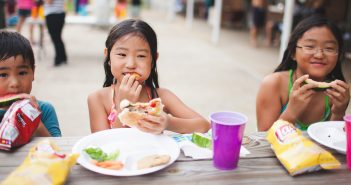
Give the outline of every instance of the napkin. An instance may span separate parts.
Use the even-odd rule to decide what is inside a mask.
[[[176,141],[186,157],[190,157],[194,159],[212,159],[213,153],[213,151],[209,149],[200,147],[193,143],[192,140],[192,134],[172,134],[171,137]],[[241,146],[240,155],[240,157],[244,157],[248,154],[250,154],[250,152],[243,146]]]

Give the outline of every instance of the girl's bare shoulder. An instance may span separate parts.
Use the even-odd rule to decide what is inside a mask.
[[[161,98],[165,105],[172,103],[174,103],[178,101],[180,101],[178,97],[172,92],[169,90],[165,88],[157,88],[157,92],[160,98]]]
[[[280,71],[282,72],[278,72],[272,73],[270,74],[265,77],[264,78],[262,82],[261,86],[268,87],[276,89],[280,89],[286,85],[288,84],[289,76],[289,72],[287,71]]]
[[[89,102],[100,103],[106,104],[107,102],[112,101],[112,96],[111,87],[104,87],[104,88],[97,90],[93,92],[88,95],[88,100]]]

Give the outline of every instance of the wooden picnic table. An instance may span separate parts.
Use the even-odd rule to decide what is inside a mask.
[[[294,177],[290,176],[277,159],[274,154],[265,138],[265,132],[257,132],[244,137],[243,145],[252,153],[241,158],[237,169],[228,171],[217,170],[212,164],[212,160],[193,160],[181,154],[176,162],[162,170],[149,174],[139,176],[121,177],[109,176],[96,173],[88,170],[78,164],[71,169],[70,175],[67,181],[66,185],[85,185],[124,184],[165,184],[170,185],[174,184],[178,185],[183,184],[247,184],[253,185],[276,184],[282,185],[299,184],[351,184],[351,173],[346,166],[345,155],[339,154],[335,151],[329,149],[339,160],[342,164],[341,169],[329,171],[320,171],[301,175]],[[0,151],[0,181],[10,174],[14,169],[20,165],[28,153],[29,149],[42,138],[34,138],[30,143],[12,152],[8,152]],[[49,138],[59,146],[62,152],[66,153],[70,153],[73,146],[81,137],[63,137],[59,138]]]

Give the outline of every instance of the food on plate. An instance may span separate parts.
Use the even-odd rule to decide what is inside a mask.
[[[144,169],[159,166],[165,164],[167,164],[170,160],[170,155],[166,154],[160,155],[157,154],[153,155],[147,156],[137,161],[137,167],[140,171],[140,169]]]
[[[121,161],[116,160],[118,157],[120,153],[119,149],[114,152],[109,154],[106,154],[101,148],[97,147],[90,147],[83,150],[89,155],[89,156],[92,160],[91,162],[95,165],[99,167],[116,170],[118,170],[122,169],[124,165],[123,164]]]
[[[62,154],[58,152],[58,148],[50,141],[46,139],[41,141],[30,149],[29,153],[22,164],[7,177],[1,184],[2,185],[26,184],[35,185],[50,184],[55,185],[59,185],[64,184],[68,176],[71,167],[75,164],[79,154],[72,154],[68,155]]]
[[[100,162],[105,161],[116,160],[114,159],[118,158],[120,152],[121,151],[117,150],[115,152],[108,154],[105,153],[101,148],[97,147],[90,147],[83,150],[91,157],[89,158],[91,158],[95,160]]]
[[[323,91],[329,88],[331,88],[331,83],[327,82],[321,82],[315,81],[311,79],[307,79],[303,82],[306,84],[313,84],[317,85],[317,88],[312,88],[316,91]]]
[[[194,132],[192,135],[192,142],[197,145],[204,148],[212,149],[212,141],[211,136],[206,135],[206,134]]]
[[[35,107],[31,104],[29,99],[20,100],[15,102],[9,107],[4,116],[0,124],[0,149],[5,150],[10,150],[16,147],[23,145],[29,142],[31,138],[38,126],[40,121],[41,115],[41,111]]]
[[[118,161],[103,161],[99,162],[99,161],[92,160],[92,163],[99,167],[109,169],[115,170],[119,170],[123,168],[124,166],[122,162],[117,160]]]
[[[278,159],[292,176],[299,174],[315,171],[322,169],[328,170],[333,169],[340,168],[340,162],[329,152],[325,150],[307,138],[302,135],[301,131],[297,129],[294,125],[286,121],[282,120],[277,120],[273,125],[268,131],[267,135],[267,139],[271,145]]]
[[[132,103],[125,99],[120,102],[120,107],[122,111],[122,112],[118,114],[118,117],[123,125],[127,125],[131,127],[135,127],[138,123],[139,120],[143,119],[143,116],[149,114],[149,115],[158,116],[163,112],[163,108],[164,106],[162,103],[160,98],[155,98],[146,103]]]
[[[22,94],[11,94],[4,96],[0,97],[0,107],[7,107],[9,106],[16,101],[23,99],[28,98],[29,95],[24,93],[20,93]]]

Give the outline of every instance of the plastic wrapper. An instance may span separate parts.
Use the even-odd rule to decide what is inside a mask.
[[[5,179],[1,184],[2,185],[59,185],[64,184],[67,178],[70,171],[71,167],[75,164],[79,154],[69,154],[71,155],[60,154],[57,147],[50,141],[46,139],[41,141],[37,145],[30,149],[29,153],[22,164]]]
[[[313,142],[309,139],[303,136],[300,130],[299,130],[290,123],[282,120],[277,120],[269,130],[267,135],[267,139],[270,143],[278,159],[292,176],[299,174],[316,171],[321,169],[325,169],[327,170],[339,168],[341,164],[331,153],[325,150]]]
[[[28,99],[23,99],[25,100],[20,100],[13,103],[6,112],[0,124],[0,149],[5,150],[10,150],[15,147],[23,145],[29,142],[33,134],[37,128],[40,122],[41,114],[40,110],[39,110],[32,105]]]

